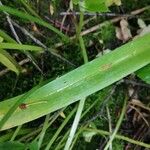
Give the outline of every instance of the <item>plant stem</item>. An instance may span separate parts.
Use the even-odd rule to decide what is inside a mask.
[[[111,135],[109,140],[104,149],[105,150],[107,150],[111,144],[115,137],[115,136],[117,133],[119,129],[123,119],[126,109],[127,96],[126,95],[124,102],[124,103],[120,117],[118,121],[115,129],[112,135]]]
[[[21,124],[20,126],[18,126],[10,140],[10,141],[14,141],[14,140],[18,134],[22,126]]]
[[[79,41],[82,53],[83,59],[84,59],[84,63],[87,63],[88,61],[87,53],[86,50],[85,46],[84,41],[81,35],[79,37]]]
[[[76,110],[76,106],[67,117],[63,122],[61,125],[55,133],[54,135],[49,142],[46,147],[45,150],[49,150],[54,142],[58,136],[60,132],[61,132],[64,127],[68,122],[71,118],[75,112]]]
[[[64,150],[69,150],[70,147],[74,137],[76,131],[80,120],[81,116],[84,106],[84,105],[86,98],[84,98],[80,100],[77,112],[73,123],[71,129],[68,140],[67,140]],[[84,16],[82,10],[80,13],[80,18],[79,25],[77,29],[77,38],[79,41],[82,52],[83,60],[84,58],[84,63],[87,63],[88,61],[88,59],[85,46],[82,36],[80,34],[82,29]]]
[[[40,149],[42,143],[44,138],[44,136],[46,132],[49,120],[50,114],[46,115],[45,121],[43,127],[42,132],[41,130],[40,137],[38,143],[38,148]]]
[[[78,40],[82,29],[84,17],[83,12],[80,12],[80,17],[79,24],[76,29],[76,39]]]
[[[106,105],[107,114],[108,118],[109,126],[109,132],[112,133],[112,128],[111,117],[108,105]],[[112,150],[112,143],[111,141],[109,148],[109,150]],[[111,134],[110,137],[108,138],[111,138]]]
[[[72,126],[71,129],[68,140],[67,140],[64,150],[69,150],[71,144],[75,133],[79,122],[80,120],[81,115],[84,105],[86,98],[84,98],[80,100],[77,112]]]
[[[126,141],[131,143],[134,144],[147,148],[150,148],[150,144],[145,143],[131,139],[131,138],[116,134],[114,137],[117,139]],[[99,130],[95,129],[85,128],[85,131],[88,131],[95,132],[101,135],[105,135],[109,136],[112,134],[110,132],[103,130]]]

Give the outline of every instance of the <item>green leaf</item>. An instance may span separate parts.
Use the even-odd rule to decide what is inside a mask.
[[[118,6],[122,5],[121,4],[121,0],[106,0],[105,3],[107,7],[108,5],[108,7],[114,4]]]
[[[25,53],[28,58],[30,58],[31,61],[32,61],[32,63],[35,65],[35,67],[41,72],[41,70],[38,65],[36,59],[32,56],[32,54],[30,54],[30,52],[27,51],[25,51],[22,49],[23,53]],[[10,43],[18,44],[13,38],[10,37],[8,34],[6,34],[3,30],[0,30],[0,34],[5,39],[5,41],[9,42]],[[18,45],[17,46],[13,45],[15,48],[18,47]],[[19,43],[20,45],[23,45]],[[8,43],[7,44],[8,45]],[[12,45],[11,45],[12,46]],[[12,47],[11,47],[12,48]]]
[[[7,49],[13,49],[25,51],[24,50],[30,51],[28,50],[33,51],[43,51],[43,48],[38,46],[26,45],[22,44],[10,43],[0,43],[0,48]]]
[[[0,49],[0,62],[4,65],[10,70],[14,71],[17,75],[20,73],[21,69],[21,67],[9,53],[2,49]]]
[[[0,143],[0,150],[25,150],[26,146],[23,144],[19,142],[3,142],[5,143]]]
[[[39,149],[38,146],[38,142],[36,141],[34,141],[28,145],[29,150],[38,150]]]
[[[3,42],[4,39],[0,36],[0,43]]]
[[[24,98],[23,102],[25,106],[25,109],[18,107],[12,115],[8,119],[4,125],[1,130],[7,129],[33,120],[64,107],[69,105],[100,90],[106,87],[128,75],[149,64],[150,62],[150,54],[149,56],[150,48],[150,33],[134,40],[99,58],[97,58],[90,62],[70,72],[65,75],[34,90],[29,91],[30,94],[24,96],[22,95],[0,102],[0,121],[5,115],[12,106],[21,99]]]
[[[72,0],[73,4],[77,5],[79,2],[79,0]]]
[[[150,64],[141,69],[136,72],[136,75],[144,81],[149,84],[150,84]]]
[[[81,10],[85,11],[96,12],[105,12],[109,11],[109,10],[105,3],[105,0],[82,0],[84,1],[79,1],[79,5],[81,9]]]
[[[16,9],[2,5],[0,7],[0,11],[4,11],[15,16],[17,16],[21,18],[26,19],[32,22],[34,22],[47,28],[51,30],[56,33],[65,40],[69,40],[68,36],[65,35],[60,31],[48,23],[39,18],[37,18],[33,16],[17,10],[18,9]]]
[[[0,28],[0,36],[2,36],[4,40],[5,40],[11,43],[17,43],[15,40],[8,35],[2,30]]]

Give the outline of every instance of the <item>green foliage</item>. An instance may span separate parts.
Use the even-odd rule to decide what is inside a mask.
[[[43,48],[38,46],[26,45],[21,44],[9,43],[0,43],[0,48],[3,49],[11,49],[22,50],[22,51],[26,50],[30,51],[28,50],[33,51],[38,51],[36,52],[41,51],[43,51]]]
[[[7,34],[5,33],[6,32],[0,29],[0,36],[3,37],[4,40],[11,43],[18,43],[16,41]]]
[[[0,43],[3,42],[4,39],[0,36]]]
[[[118,6],[122,5],[121,4],[121,0],[106,0],[106,5],[109,6],[113,5],[114,4]]]
[[[114,140],[112,144],[112,146],[113,150],[124,150],[124,143],[120,140]]]
[[[41,19],[35,17],[23,12],[19,11],[16,9],[10,7],[4,6],[1,5],[0,7],[0,11],[4,11],[8,12],[8,13],[13,15],[16,16],[20,17],[20,18],[29,20],[30,21],[34,22],[47,28],[51,30],[56,33],[65,40],[69,40],[68,37],[61,32],[57,29],[48,23],[44,21]]]
[[[136,75],[141,78],[141,79],[149,84],[150,84],[150,65],[148,65],[144,67],[136,72]]]
[[[13,71],[18,75],[19,74],[21,70],[21,66],[17,63],[13,57],[11,57],[11,55],[4,50],[2,49],[0,49],[0,62],[4,65],[9,69]]]
[[[101,40],[103,40],[105,46],[109,48],[109,46],[110,48],[112,44],[113,45],[115,41],[115,27],[112,25],[113,24],[108,22],[107,25],[101,28],[100,34],[98,34],[98,38]]]
[[[84,1],[77,0],[73,0],[74,4],[79,4],[80,9],[83,11],[96,12],[105,12],[109,11],[109,10],[105,3],[105,0],[93,0],[95,1],[91,0],[82,0]]]
[[[2,77],[0,84],[0,99],[6,99],[24,93],[36,85],[42,80],[49,79],[47,82],[35,90],[34,89],[22,95],[7,100],[0,103],[0,126],[4,125],[2,130],[27,122],[37,118],[39,119],[30,123],[23,125],[18,132],[11,129],[1,132],[0,142],[12,140],[15,134],[15,141],[22,141],[19,139],[24,139],[23,142],[28,143],[27,145],[17,142],[7,142],[0,145],[0,149],[15,149],[23,149],[27,149],[32,150],[43,149],[49,144],[52,149],[63,149],[67,140],[70,130],[72,119],[68,120],[57,116],[60,116],[59,112],[49,113],[72,103],[83,97],[90,95],[87,99],[85,104],[83,113],[80,119],[81,126],[79,126],[72,143],[71,149],[98,149],[100,141],[108,140],[112,133],[107,132],[109,125],[105,115],[96,119],[89,124],[82,126],[83,123],[94,118],[101,108],[105,110],[105,97],[110,94],[112,85],[99,92],[93,93],[135,71],[136,75],[147,83],[150,83],[150,62],[148,41],[150,37],[140,41],[136,43],[129,44],[115,50],[111,54],[102,53],[103,56],[59,78],[59,76],[73,69],[68,65],[62,63],[39,47],[32,45],[31,39],[19,33],[17,28],[15,28],[18,35],[21,41],[27,45],[20,45],[4,31],[0,29],[0,43],[2,50],[0,56],[4,54],[0,61],[8,60],[3,65],[19,74],[21,68],[16,61],[22,61],[25,57],[26,52],[30,54],[29,50],[33,51],[44,52],[36,57],[39,66],[42,64],[43,77],[34,67],[33,63],[28,63],[23,65],[27,70],[27,72],[18,76],[11,72]],[[2,3],[12,8],[3,8],[0,11],[8,11],[10,18],[28,30],[33,35],[51,49],[54,43],[61,42],[59,37],[56,33],[65,40],[69,38],[60,32],[48,23],[41,17],[48,16],[53,22],[53,19],[61,19],[62,16],[56,16],[68,6],[68,1],[58,0],[53,0],[49,3],[47,0],[39,1],[20,0],[16,1],[3,0]],[[98,17],[86,23],[93,17],[85,16],[85,28],[94,27],[98,22],[105,25],[95,34],[96,39],[93,39],[93,32],[83,37],[88,54],[89,60],[93,59],[98,52],[106,48],[113,49],[118,46],[120,41],[116,39],[114,24],[107,23],[106,27],[104,22],[108,17]],[[134,10],[139,9],[145,6],[149,5],[149,1],[145,0],[132,3],[128,0],[81,0],[72,0],[75,5],[79,5],[80,11],[89,11],[85,14],[95,14],[93,12],[107,12],[109,5],[113,13],[118,13],[122,12],[129,13]],[[106,105],[110,111],[112,124],[113,128],[119,117],[118,113],[121,109],[124,93],[125,95],[124,85],[121,81],[121,84],[117,85],[117,89]],[[79,42],[73,42],[62,45],[57,52],[78,66],[83,65],[83,60]],[[112,146],[114,150],[120,150],[124,149],[124,141],[145,147],[150,148],[150,145],[129,138],[121,135],[116,134]],[[7,20],[4,13],[1,13],[1,27],[9,33]],[[140,89],[139,98],[144,100],[149,95],[149,91],[142,87]],[[139,15],[148,25],[149,21],[149,12],[147,10]],[[131,18],[129,22],[131,31],[135,36],[136,24],[133,23],[137,18]],[[74,104],[66,108],[63,112],[67,118],[75,106]],[[39,28],[39,33],[32,31],[31,22],[35,22],[35,25]],[[49,16],[49,4],[52,4],[54,8],[54,15]],[[68,34],[72,36],[74,19],[72,19],[70,28]],[[39,118],[42,115],[50,113],[42,126],[43,118]],[[69,16],[64,22],[64,28],[68,24]],[[24,109],[21,108],[23,103],[27,107]],[[15,59],[10,55],[15,52]],[[99,40],[103,40],[103,44],[100,44],[96,41],[102,42]],[[17,49],[21,51],[14,51],[10,49]],[[55,32],[50,34],[49,29]],[[91,129],[83,131],[86,127]],[[10,54],[4,48],[10,50]],[[97,133],[102,134],[101,138]],[[74,12],[78,7],[74,7]],[[24,138],[32,133],[28,138]],[[29,131],[22,132],[24,129]],[[122,5],[124,7],[116,7]],[[24,22],[27,24],[20,24]]]
[[[31,142],[30,144],[28,144],[27,148],[28,146],[29,150],[38,150],[39,149],[38,146],[38,142],[36,141]]]
[[[123,46],[107,54],[100,58],[98,58],[88,63],[57,79],[35,90],[31,90],[27,95],[17,97],[0,103],[0,118],[1,120],[11,106],[15,105],[12,116],[7,116],[6,123],[2,129],[5,129],[28,122],[42,116],[66,106],[78,100],[88,96],[93,93],[104,88],[105,87],[121,79],[131,73],[141,68],[150,63],[150,58],[149,54],[150,44],[149,46],[150,38],[150,34],[148,34],[131,42],[126,44]],[[23,110],[17,107],[20,103],[20,101],[26,103],[27,105],[31,103],[32,105],[27,106],[27,109]],[[25,115],[27,117],[21,117]],[[15,111],[16,107],[18,109]]]
[[[5,143],[0,143],[0,150],[25,150],[26,146],[23,144],[19,142],[3,142]]]
[[[0,51],[0,62],[4,65],[10,70],[14,71],[17,75],[20,73],[21,69],[21,67],[11,55],[7,52],[1,48]],[[2,44],[3,40],[6,41],[8,41],[12,43],[16,43],[17,42],[13,39],[2,30],[0,28],[0,36],[4,39],[0,42],[0,46]]]

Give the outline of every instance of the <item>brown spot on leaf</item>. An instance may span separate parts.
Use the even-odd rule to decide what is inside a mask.
[[[103,71],[107,70],[111,68],[112,64],[105,64],[101,66],[100,70]]]
[[[23,103],[19,105],[19,108],[22,109],[26,109],[27,108],[27,104]]]

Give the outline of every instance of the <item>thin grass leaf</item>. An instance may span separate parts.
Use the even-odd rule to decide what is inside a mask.
[[[123,120],[124,114],[125,116],[126,109],[127,97],[125,97],[125,98],[122,110],[120,117],[114,130],[114,131],[110,137],[110,138],[105,147],[104,146],[104,150],[107,150],[110,146],[111,144],[112,146],[112,141],[114,140],[115,136],[117,133],[120,127]]]
[[[16,61],[9,53],[2,49],[0,49],[0,62],[10,70],[14,71],[17,75],[20,73],[22,68],[21,67]]]
[[[0,36],[2,36],[3,37],[5,41],[12,43],[18,43],[16,41],[7,34],[2,30],[0,28]]]
[[[36,18],[40,18],[40,16],[29,6],[31,5],[29,5],[24,1],[26,0],[19,0],[25,7],[32,15],[38,17]]]
[[[51,30],[56,33],[65,40],[67,40],[68,42],[69,38],[60,31],[48,23],[44,21],[43,20],[30,15],[23,12],[17,10],[13,8],[9,7],[2,5],[4,6],[0,6],[0,11],[4,11],[15,16],[19,17],[23,19],[26,19],[32,22],[34,22],[47,28]]]
[[[14,131],[13,130],[11,131],[6,134],[0,136],[0,143],[7,141],[9,141],[10,140],[14,133],[13,134]],[[17,136],[21,136],[22,134],[22,136],[27,134],[33,131],[33,129],[21,129]]]
[[[48,83],[34,91],[27,97],[24,101],[27,107],[23,110],[18,107],[16,111],[11,115],[4,125],[1,130],[7,129],[12,127],[17,126],[35,119],[57,110],[75,102],[96,92],[106,87],[128,75],[149,64],[150,62],[150,54],[149,56],[150,48],[150,34],[147,34],[118,48],[115,50],[99,58],[97,58],[90,62],[80,67],[53,81]],[[1,102],[0,103],[0,121],[7,112],[18,100],[22,96],[20,96]]]
[[[84,98],[80,100],[76,115],[73,123],[71,129],[68,139],[65,146],[64,150],[69,150],[70,148],[70,146],[74,137],[75,133],[79,123],[83,108],[84,108],[84,105],[86,98]]]
[[[48,125],[50,116],[49,114],[47,115],[46,116],[45,121],[43,125],[42,131],[41,131],[38,143],[38,147],[40,148],[44,138]]]
[[[16,34],[18,41],[17,42],[7,34],[3,31],[1,30],[0,29],[0,34],[6,41],[10,43],[21,44],[21,43],[17,34],[15,31],[14,29],[14,31]],[[30,52],[22,50],[25,54],[32,62],[38,70],[42,73],[42,71],[38,65],[37,61],[36,60],[32,55],[31,53],[30,55]]]
[[[49,150],[56,139],[62,130],[71,118],[74,114],[77,108],[76,106],[70,113],[67,117],[63,122],[55,133],[54,135],[50,140],[45,149],[45,150]]]
[[[73,139],[79,123],[82,112],[83,111],[84,105],[86,98],[82,98],[79,103],[76,115],[73,122],[70,133],[68,139],[64,148],[64,150],[66,150],[70,149],[71,144]],[[80,32],[78,33],[77,31],[77,34],[79,34],[79,38],[77,35],[79,41],[82,53],[83,59],[84,59],[84,63],[87,63],[88,62],[88,58],[84,42],[82,36],[80,36],[81,30],[83,25],[84,15],[83,17],[83,12],[80,12],[80,18],[79,27],[78,25],[79,30],[76,30]]]
[[[20,130],[21,130],[22,126],[23,125],[21,125],[17,127],[15,131],[10,140],[10,141],[14,141],[17,136],[18,135]]]
[[[0,43],[0,48],[5,49],[13,49],[20,50],[25,51],[23,50],[32,51],[43,51],[43,48],[38,46],[26,45],[22,44],[8,43]]]
[[[116,134],[115,137],[117,139],[126,141],[130,143],[138,145],[146,148],[150,148],[150,144],[144,143],[130,138],[122,135]],[[88,131],[94,132],[100,135],[104,135],[102,136],[106,135],[109,136],[112,134],[110,132],[102,130],[94,129],[86,128],[83,130]]]

